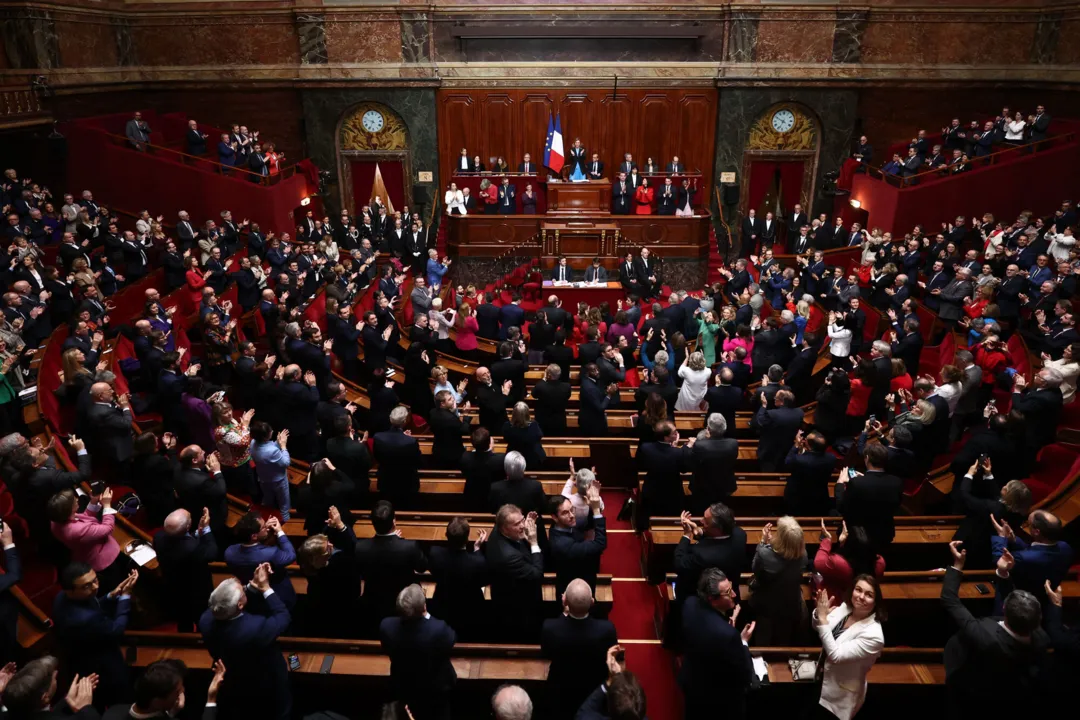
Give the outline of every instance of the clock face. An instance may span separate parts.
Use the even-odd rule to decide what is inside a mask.
[[[787,132],[791,130],[795,123],[795,118],[793,113],[789,110],[778,110],[773,116],[771,122],[773,129],[779,132]]]
[[[381,131],[384,126],[384,119],[381,113],[375,110],[368,110],[362,117],[361,123],[364,129],[372,133]]]

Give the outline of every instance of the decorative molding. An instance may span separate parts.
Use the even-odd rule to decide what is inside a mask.
[[[815,122],[796,104],[784,103],[772,107],[762,114],[750,129],[747,146],[748,151],[808,151],[815,150],[817,146],[817,132]],[[795,121],[793,126],[788,132],[779,132],[772,127],[772,117],[781,110],[788,110],[794,115]]]
[[[326,65],[329,61],[329,57],[326,42],[325,19],[322,15],[298,15],[295,22],[295,26],[299,42],[301,65]]]
[[[392,110],[381,103],[363,102],[354,107],[342,121],[340,135],[340,150],[345,151],[362,151],[367,152],[390,151],[402,151],[408,148],[408,129],[400,117]],[[361,121],[364,114],[372,109],[378,112],[384,117],[384,128],[377,133],[372,133],[364,129]]]

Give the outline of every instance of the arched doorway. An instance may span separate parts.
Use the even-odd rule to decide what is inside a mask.
[[[764,218],[767,212],[773,212],[778,224],[778,245],[787,246],[786,221],[796,203],[802,204],[803,213],[810,213],[819,156],[821,135],[819,122],[807,108],[794,103],[780,103],[769,108],[756,120],[749,133],[747,145],[744,151],[741,190],[740,195],[743,200],[741,211],[745,217],[750,209],[756,210],[757,218]]]
[[[391,206],[396,210],[409,203],[412,189],[407,126],[395,112],[383,104],[372,102],[361,102],[343,113],[337,132],[337,156],[341,206],[357,217],[361,208],[369,203],[375,183],[377,167]]]

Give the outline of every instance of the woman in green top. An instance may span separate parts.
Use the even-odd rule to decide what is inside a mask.
[[[716,363],[716,347],[717,337],[720,327],[712,310],[702,313],[699,309],[698,314],[698,349],[703,353],[707,366],[710,367]]]

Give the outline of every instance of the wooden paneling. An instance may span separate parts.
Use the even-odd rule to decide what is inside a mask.
[[[461,148],[466,146],[470,156],[480,154],[486,164],[488,157],[502,155],[515,170],[525,152],[531,153],[534,162],[541,163],[549,116],[554,110],[560,112],[565,148],[569,149],[575,137],[580,137],[589,154],[596,150],[608,169],[616,167],[626,151],[642,166],[649,155],[663,167],[676,153],[684,164],[703,173],[699,187],[707,193],[712,184],[717,96],[715,91],[697,88],[637,89],[622,90],[614,97],[609,89],[516,89],[442,89],[438,93],[438,127],[441,178],[448,183]]]

